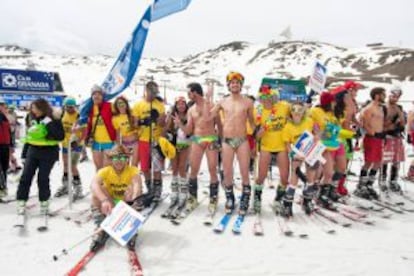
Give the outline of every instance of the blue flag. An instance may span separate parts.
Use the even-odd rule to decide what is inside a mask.
[[[172,14],[183,10],[186,9],[191,2],[191,0],[155,0],[153,7],[151,22],[153,22]]]
[[[132,34],[131,39],[127,42],[109,73],[103,82],[102,86],[105,92],[105,100],[109,100],[115,97],[123,91],[130,83],[136,71],[140,61],[147,36],[151,20],[151,8],[149,6]],[[88,115],[93,103],[90,97],[81,104],[80,115],[80,124],[86,123]]]
[[[136,71],[140,61],[150,25],[150,23],[177,12],[185,10],[192,0],[155,0],[153,5],[148,7],[147,9],[133,33],[130,40],[126,43],[117,60],[102,84],[105,92],[105,100],[109,100],[115,97],[128,87]],[[88,115],[93,103],[90,97],[81,104],[79,124],[83,124],[86,123]]]

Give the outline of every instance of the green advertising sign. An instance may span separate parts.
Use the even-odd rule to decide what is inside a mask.
[[[261,85],[269,85],[272,89],[276,89],[279,91],[280,99],[291,102],[296,102],[300,101],[301,102],[306,101],[307,97],[305,85],[302,81],[296,80],[281,79],[263,78]]]

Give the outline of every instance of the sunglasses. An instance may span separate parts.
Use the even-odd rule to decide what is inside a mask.
[[[117,155],[119,156],[115,156],[111,157],[111,160],[117,162],[115,161],[120,161],[124,162],[128,160],[129,159],[128,156],[122,155]]]
[[[126,107],[126,103],[124,102],[118,102],[117,105],[119,107]]]
[[[291,107],[291,113],[294,114],[303,114],[305,112],[305,108],[303,106],[295,105]]]
[[[185,102],[186,102],[186,101],[185,97],[180,96],[180,97],[175,98],[175,101],[176,103],[180,101]]]

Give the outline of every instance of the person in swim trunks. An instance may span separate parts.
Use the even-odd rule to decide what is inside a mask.
[[[235,202],[233,187],[233,165],[234,157],[237,156],[243,185],[242,193],[239,210],[239,215],[245,215],[248,209],[250,200],[251,188],[249,181],[249,173],[250,151],[249,144],[247,140],[247,120],[251,125],[255,125],[253,115],[253,102],[241,94],[242,87],[244,82],[244,76],[237,72],[231,72],[226,76],[227,87],[231,94],[222,100],[211,109],[212,115],[216,115],[222,112],[223,116],[223,134],[222,153],[224,177],[224,182],[226,198],[225,211],[228,213],[233,213]],[[207,96],[208,102],[212,105],[212,92]]]
[[[183,192],[188,189],[189,195],[187,201],[187,206],[189,209],[193,208],[197,205],[198,183],[197,177],[199,172],[203,155],[206,154],[208,167],[210,178],[210,194],[209,211],[214,213],[216,209],[218,200],[218,189],[219,183],[217,174],[218,154],[217,147],[218,137],[221,133],[222,129],[221,123],[218,116],[209,116],[210,111],[204,96],[202,86],[198,83],[191,83],[187,86],[189,99],[194,103],[189,109],[187,115],[187,123],[185,124],[176,116],[173,122],[182,129],[186,135],[192,135],[191,153],[189,157],[190,169],[190,173],[188,182],[183,180],[180,185]]]

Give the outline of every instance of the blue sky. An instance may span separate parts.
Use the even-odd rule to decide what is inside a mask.
[[[297,0],[280,1],[276,0],[193,0],[187,10],[156,22],[152,24],[144,55],[156,57],[176,57],[192,54],[236,40],[248,41],[254,43],[267,43],[272,40],[280,40],[279,33],[290,24],[293,34],[293,39],[317,40],[347,47],[359,47],[371,42],[383,42],[387,45],[414,48],[414,37],[412,29],[414,18],[412,14],[414,7],[414,1],[406,0],[383,1],[365,0],[315,0],[311,1]],[[64,53],[93,54],[97,53],[117,55],[142,15],[150,0],[39,0],[35,1],[19,0],[0,0],[3,22],[8,22],[0,30],[0,44],[13,43],[36,50]]]

